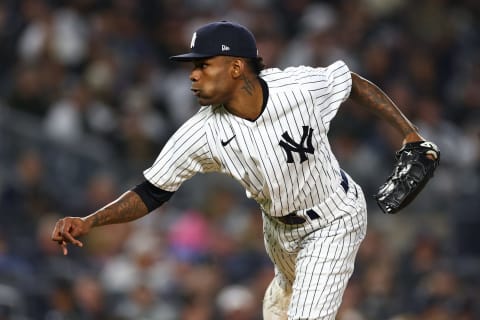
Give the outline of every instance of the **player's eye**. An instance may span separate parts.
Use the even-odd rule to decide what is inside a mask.
[[[194,68],[197,69],[204,69],[209,65],[206,62],[202,61],[195,61],[194,64]]]

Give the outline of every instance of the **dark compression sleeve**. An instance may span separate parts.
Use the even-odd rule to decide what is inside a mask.
[[[169,192],[159,188],[149,182],[149,181],[145,180],[145,181],[134,187],[131,191],[137,193],[145,204],[149,211],[150,212],[159,207],[164,203],[170,199],[174,192]]]

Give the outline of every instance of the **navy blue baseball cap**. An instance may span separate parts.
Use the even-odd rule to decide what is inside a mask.
[[[256,58],[258,54],[255,37],[246,27],[236,23],[224,21],[208,23],[196,30],[193,34],[191,42],[191,52],[170,57],[171,60],[178,61],[191,61],[197,59],[207,58],[217,56],[229,56],[249,58]]]

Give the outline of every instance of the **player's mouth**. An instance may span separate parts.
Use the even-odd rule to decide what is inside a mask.
[[[200,90],[199,89],[191,88],[191,90],[195,96],[199,96],[200,92]]]

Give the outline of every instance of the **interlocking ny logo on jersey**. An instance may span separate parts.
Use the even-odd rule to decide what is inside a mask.
[[[297,152],[300,157],[300,162],[303,162],[307,160],[307,153],[314,154],[314,148],[312,144],[312,137],[313,129],[306,126],[302,126],[303,132],[300,143],[295,142],[290,136],[286,130],[282,135],[283,140],[280,141],[279,144],[285,150],[287,158],[287,163],[294,163],[293,152]]]

